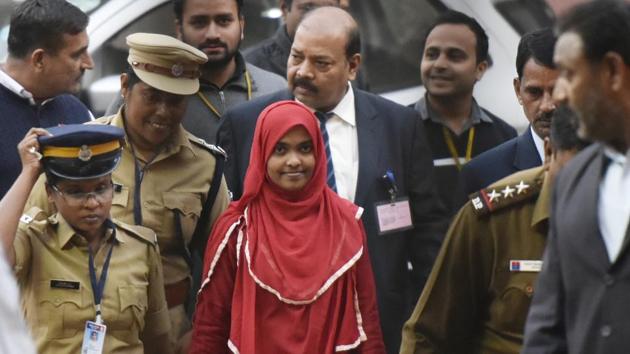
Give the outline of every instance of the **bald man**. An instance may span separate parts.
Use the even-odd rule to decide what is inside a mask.
[[[226,179],[235,199],[240,199],[257,117],[267,105],[282,100],[297,100],[317,112],[322,119],[321,127],[328,137],[332,162],[329,184],[343,197],[364,208],[362,219],[367,233],[368,245],[376,282],[381,325],[388,353],[397,353],[401,338],[402,325],[411,312],[411,306],[417,299],[439,248],[444,226],[444,212],[441,205],[435,205],[431,156],[420,120],[415,111],[366,92],[353,88],[349,82],[355,78],[361,62],[359,30],[355,21],[345,10],[334,7],[321,7],[309,13],[299,25],[292,46],[287,69],[288,89],[241,105],[227,111],[217,137],[218,144],[226,150],[230,157],[226,163]],[[404,215],[394,222],[390,222],[392,216]]]

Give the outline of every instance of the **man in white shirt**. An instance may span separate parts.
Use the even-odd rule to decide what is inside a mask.
[[[606,354],[627,353],[630,343],[630,314],[627,303],[630,286],[630,161],[630,11],[624,5],[601,1],[580,5],[560,20],[558,40],[555,49],[554,60],[561,71],[553,93],[556,102],[567,102],[577,113],[581,123],[579,134],[598,142],[573,159],[558,176],[554,194],[549,236],[542,269],[526,325],[524,353],[571,353]]]
[[[232,108],[225,115],[216,140],[228,153],[225,175],[228,185],[237,200],[241,195],[244,176],[247,169],[256,120],[261,111],[271,103],[283,100],[297,100],[315,111],[332,159],[329,165],[329,186],[346,198],[365,209],[362,219],[367,235],[370,255],[375,277],[381,324],[388,353],[398,353],[403,322],[409,315],[430,270],[444,233],[443,208],[434,200],[435,190],[432,180],[432,159],[420,120],[416,111],[354,88],[348,82],[354,80],[361,61],[359,32],[355,21],[346,11],[333,7],[322,7],[308,13],[297,29],[288,63],[288,89]],[[387,223],[391,216],[389,209],[402,216],[397,223]],[[408,263],[413,267],[413,272],[409,272]]]

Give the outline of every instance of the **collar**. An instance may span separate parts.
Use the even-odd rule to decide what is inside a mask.
[[[530,124],[530,131],[536,148],[537,152],[539,155],[540,159],[543,163],[544,165],[545,160],[544,147],[544,143],[543,139],[539,137],[535,131],[534,131],[532,126]]]
[[[351,83],[348,81],[348,89],[344,96],[338,104],[331,110],[324,113],[333,113],[346,123],[352,126],[356,126],[356,118],[354,100],[354,95]],[[298,102],[302,103],[304,105],[312,111],[314,110],[298,100],[297,98],[293,98]]]
[[[195,156],[196,154],[188,137],[188,133],[180,123],[173,139],[166,147],[152,162],[156,162],[160,160],[164,157],[178,153],[183,148],[188,148]],[[125,105],[123,103],[115,117],[111,120],[110,125],[116,126],[125,130],[125,136],[124,141],[125,147],[131,151],[131,146],[125,126],[124,109]]]
[[[277,43],[280,48],[285,48],[290,49],[292,45],[292,40],[289,38],[288,33],[286,29],[286,25],[282,25],[284,26],[279,27],[273,37],[273,41]]]
[[[237,51],[234,57],[236,66],[233,74],[223,87],[231,86],[240,88],[246,91],[247,89],[247,81],[245,77],[245,73],[247,69],[246,63],[240,51]],[[217,86],[207,81],[200,78],[200,91],[202,91],[214,88],[218,88]],[[256,87],[250,72],[250,80],[252,80],[252,92],[256,91]]]
[[[56,232],[59,242],[60,249],[71,247],[67,245],[74,239],[77,240],[76,246],[87,246],[87,241],[81,236],[74,229],[59,212],[49,218],[51,224],[57,224]],[[111,242],[112,237],[118,242],[124,243],[116,231],[116,226],[109,218],[105,222],[106,226],[105,237],[105,242]]]
[[[8,75],[4,70],[0,69],[0,84],[6,88],[20,97],[27,100],[31,106],[36,106],[37,104],[34,99],[33,95],[28,91],[18,82]],[[51,100],[49,99],[42,102],[42,105]]]
[[[623,172],[623,176],[627,176],[630,171],[630,164],[627,162],[630,161],[630,149],[628,149],[625,155],[621,153],[614,149],[607,146],[604,146],[603,152],[605,156],[610,160],[610,163],[619,164],[622,168]]]
[[[427,98],[428,93],[424,93],[426,94],[414,105],[414,109],[419,112],[423,120],[427,120],[429,119],[433,122],[438,124],[442,124],[442,120],[438,113],[433,110],[428,103]],[[482,122],[493,124],[493,121],[490,117],[478,104],[473,97],[471,108],[470,120],[466,124],[464,130],[467,130],[470,126],[478,124]]]
[[[350,82],[348,82],[348,89],[345,94],[341,101],[337,105],[337,106],[330,111],[340,118],[342,120],[351,126],[355,126],[356,124],[355,104],[353,88]]]
[[[548,176],[548,174],[543,166],[540,166],[541,172],[538,178],[543,178],[542,186],[536,201],[533,212],[531,226],[534,227],[548,220],[550,215],[551,199],[552,189],[551,182],[552,182]]]

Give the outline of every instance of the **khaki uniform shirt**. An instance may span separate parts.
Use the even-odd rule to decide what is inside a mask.
[[[214,171],[215,159],[203,141],[187,132],[180,125],[172,143],[164,148],[149,164],[139,157],[140,165],[144,172],[141,187],[142,225],[156,232],[163,264],[164,284],[172,284],[189,277],[191,273],[185,257],[184,243],[189,244],[209,190]],[[111,214],[115,218],[129,224],[134,224],[135,165],[133,150],[127,139],[124,145],[120,164],[112,174],[112,178],[115,185]],[[212,224],[228,205],[229,199],[226,183],[222,182],[210,215],[210,222],[203,235],[209,235]],[[34,205],[44,208],[47,204],[43,178],[40,178],[30,196],[27,208]],[[124,122],[121,110],[117,115],[96,119],[95,124],[110,124],[124,129]],[[176,223],[176,217],[180,220],[181,230]]]
[[[35,207],[22,216],[14,244],[16,259],[15,270],[22,292],[25,315],[40,354],[80,354],[86,320],[95,320],[94,298],[89,275],[89,255],[87,241],[76,233],[60,214],[49,216],[40,209]],[[106,233],[105,241],[95,256],[95,267],[99,278],[109,249],[113,248],[102,300],[102,315],[107,328],[103,353],[144,353],[142,342],[169,332],[170,326],[162,278],[162,269],[154,233],[146,228],[124,224],[114,219],[115,229],[111,228]]]
[[[476,194],[459,212],[452,223],[424,290],[411,317],[404,326],[401,353],[502,353],[519,353],[523,339],[524,327],[538,271],[523,271],[531,268],[531,263],[518,272],[516,268],[526,260],[540,266],[545,245],[548,226],[550,195],[549,185],[542,166],[508,176]]]

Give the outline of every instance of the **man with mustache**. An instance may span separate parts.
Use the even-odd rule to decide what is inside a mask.
[[[82,123],[92,119],[91,113],[80,101],[67,93],[75,94],[79,92],[81,78],[85,70],[93,67],[92,59],[87,51],[88,41],[86,30],[89,17],[79,9],[64,0],[39,1],[29,0],[19,5],[12,15],[9,32],[7,61],[0,69],[0,120],[2,124],[0,131],[0,198],[4,195],[17,177],[21,170],[20,161],[16,146],[29,129],[33,127],[49,127],[61,124]]]
[[[555,37],[551,29],[547,28],[527,33],[522,37],[518,47],[516,63],[517,76],[514,80],[514,88],[518,101],[522,105],[524,113],[530,123],[529,128],[521,135],[478,156],[464,166],[461,172],[458,193],[458,206],[468,201],[468,195],[475,192],[504,177],[519,171],[541,165],[544,159],[543,146],[543,139],[549,136],[550,127],[555,105],[552,100],[552,93],[558,74],[553,61],[553,53],[555,41]]]
[[[440,198],[450,211],[455,212],[457,205],[454,191],[458,183],[459,173],[462,167],[474,156],[516,136],[516,131],[510,125],[478,105],[473,96],[474,86],[482,77],[489,65],[490,59],[488,55],[488,36],[476,20],[462,13],[453,10],[443,13],[429,28],[424,41],[420,68],[422,80],[426,90],[426,95],[412,106],[420,113],[433,154],[433,164]]]
[[[257,118],[261,111],[271,103],[283,100],[297,100],[316,112],[328,149],[328,184],[341,196],[364,208],[362,218],[366,231],[371,261],[374,272],[382,332],[388,353],[397,353],[401,338],[401,328],[419,294],[409,289],[409,284],[423,284],[438,250],[444,230],[444,213],[435,199],[430,152],[420,120],[416,112],[375,95],[353,88],[350,81],[355,79],[361,62],[359,29],[357,24],[350,14],[338,7],[320,7],[308,13],[297,28],[288,63],[288,90],[284,90],[238,106],[228,110],[219,129],[218,142],[228,153],[225,176],[236,200],[241,197],[244,176],[249,164],[250,151]],[[391,217],[399,222],[392,224],[388,223]],[[413,274],[409,269],[409,263],[413,268]]]
[[[189,99],[186,113],[182,123],[188,131],[210,143],[214,143],[221,117],[227,108],[254,98],[286,88],[286,82],[282,77],[245,62],[239,50],[243,37],[245,22],[242,12],[243,0],[173,0],[177,38],[207,54],[208,60],[201,68],[200,90]],[[108,108],[106,115],[115,114],[122,103],[122,98],[118,97]]]

